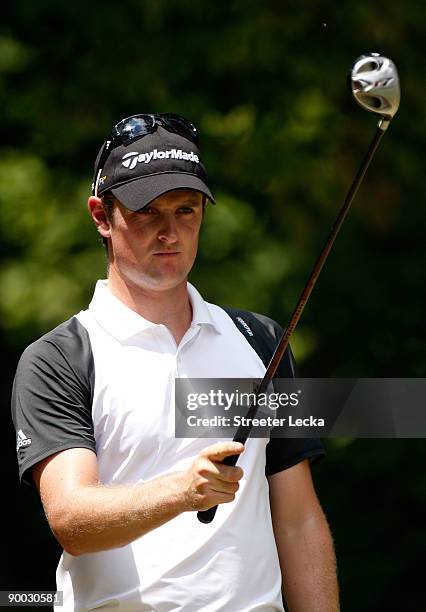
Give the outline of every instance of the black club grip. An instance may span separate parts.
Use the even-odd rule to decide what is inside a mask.
[[[197,517],[200,522],[206,524],[212,522],[216,513],[218,507],[217,505],[212,507],[207,510],[197,512]],[[235,466],[238,460],[239,455],[233,455],[225,458],[221,463],[230,466]]]

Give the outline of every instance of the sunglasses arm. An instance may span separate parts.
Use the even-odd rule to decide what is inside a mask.
[[[96,197],[98,197],[98,191],[100,178],[103,168],[108,157],[110,153],[110,147],[112,143],[112,140],[107,140],[104,144],[102,151],[99,157],[99,161],[97,166],[97,170],[95,176],[95,180],[93,184],[92,194]]]

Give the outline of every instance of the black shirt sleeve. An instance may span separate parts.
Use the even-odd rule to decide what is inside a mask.
[[[27,484],[33,484],[30,468],[43,459],[57,452],[71,448],[80,447],[96,451],[91,411],[93,397],[94,375],[94,366],[89,337],[87,331],[76,318],[73,317],[32,344],[24,351],[18,364],[12,391],[12,416],[17,436],[17,451],[20,479]]]
[[[289,468],[306,459],[308,459],[312,462],[325,456],[325,450],[323,444],[319,439],[311,438],[282,438],[272,437],[266,447],[266,465],[265,470],[266,476],[270,476],[274,474]],[[266,332],[264,339],[268,340],[268,334],[273,338],[268,363],[271,356],[282,335],[283,330],[280,325],[273,320],[265,316],[256,314],[255,318],[263,325]],[[277,378],[292,378],[297,377],[297,367],[290,346],[289,346],[284,355],[281,361],[275,376]]]
[[[271,438],[266,447],[266,460],[265,475],[269,476],[289,468],[306,459],[308,459],[312,462],[324,457],[325,453],[324,447],[319,439]]]

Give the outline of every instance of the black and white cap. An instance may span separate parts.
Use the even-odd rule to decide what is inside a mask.
[[[192,189],[203,193],[211,202],[216,203],[208,185],[208,177],[200,156],[200,152],[195,143],[178,134],[170,132],[159,125],[155,132],[146,135],[126,145],[120,145],[112,150],[105,163],[99,181],[98,194],[101,195],[109,191],[129,210],[136,211],[148,205],[151,201],[169,191],[181,188]],[[100,151],[94,167],[96,167],[101,153]]]

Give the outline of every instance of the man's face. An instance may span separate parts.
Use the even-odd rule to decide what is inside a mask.
[[[132,212],[119,203],[114,208],[113,221],[110,227],[110,247],[109,251],[110,265],[109,274],[116,273],[127,283],[149,290],[164,290],[176,287],[185,281],[193,265],[197,253],[199,233],[203,215],[203,197],[200,192],[184,189],[179,189],[167,193],[154,200],[151,204],[140,211]]]

